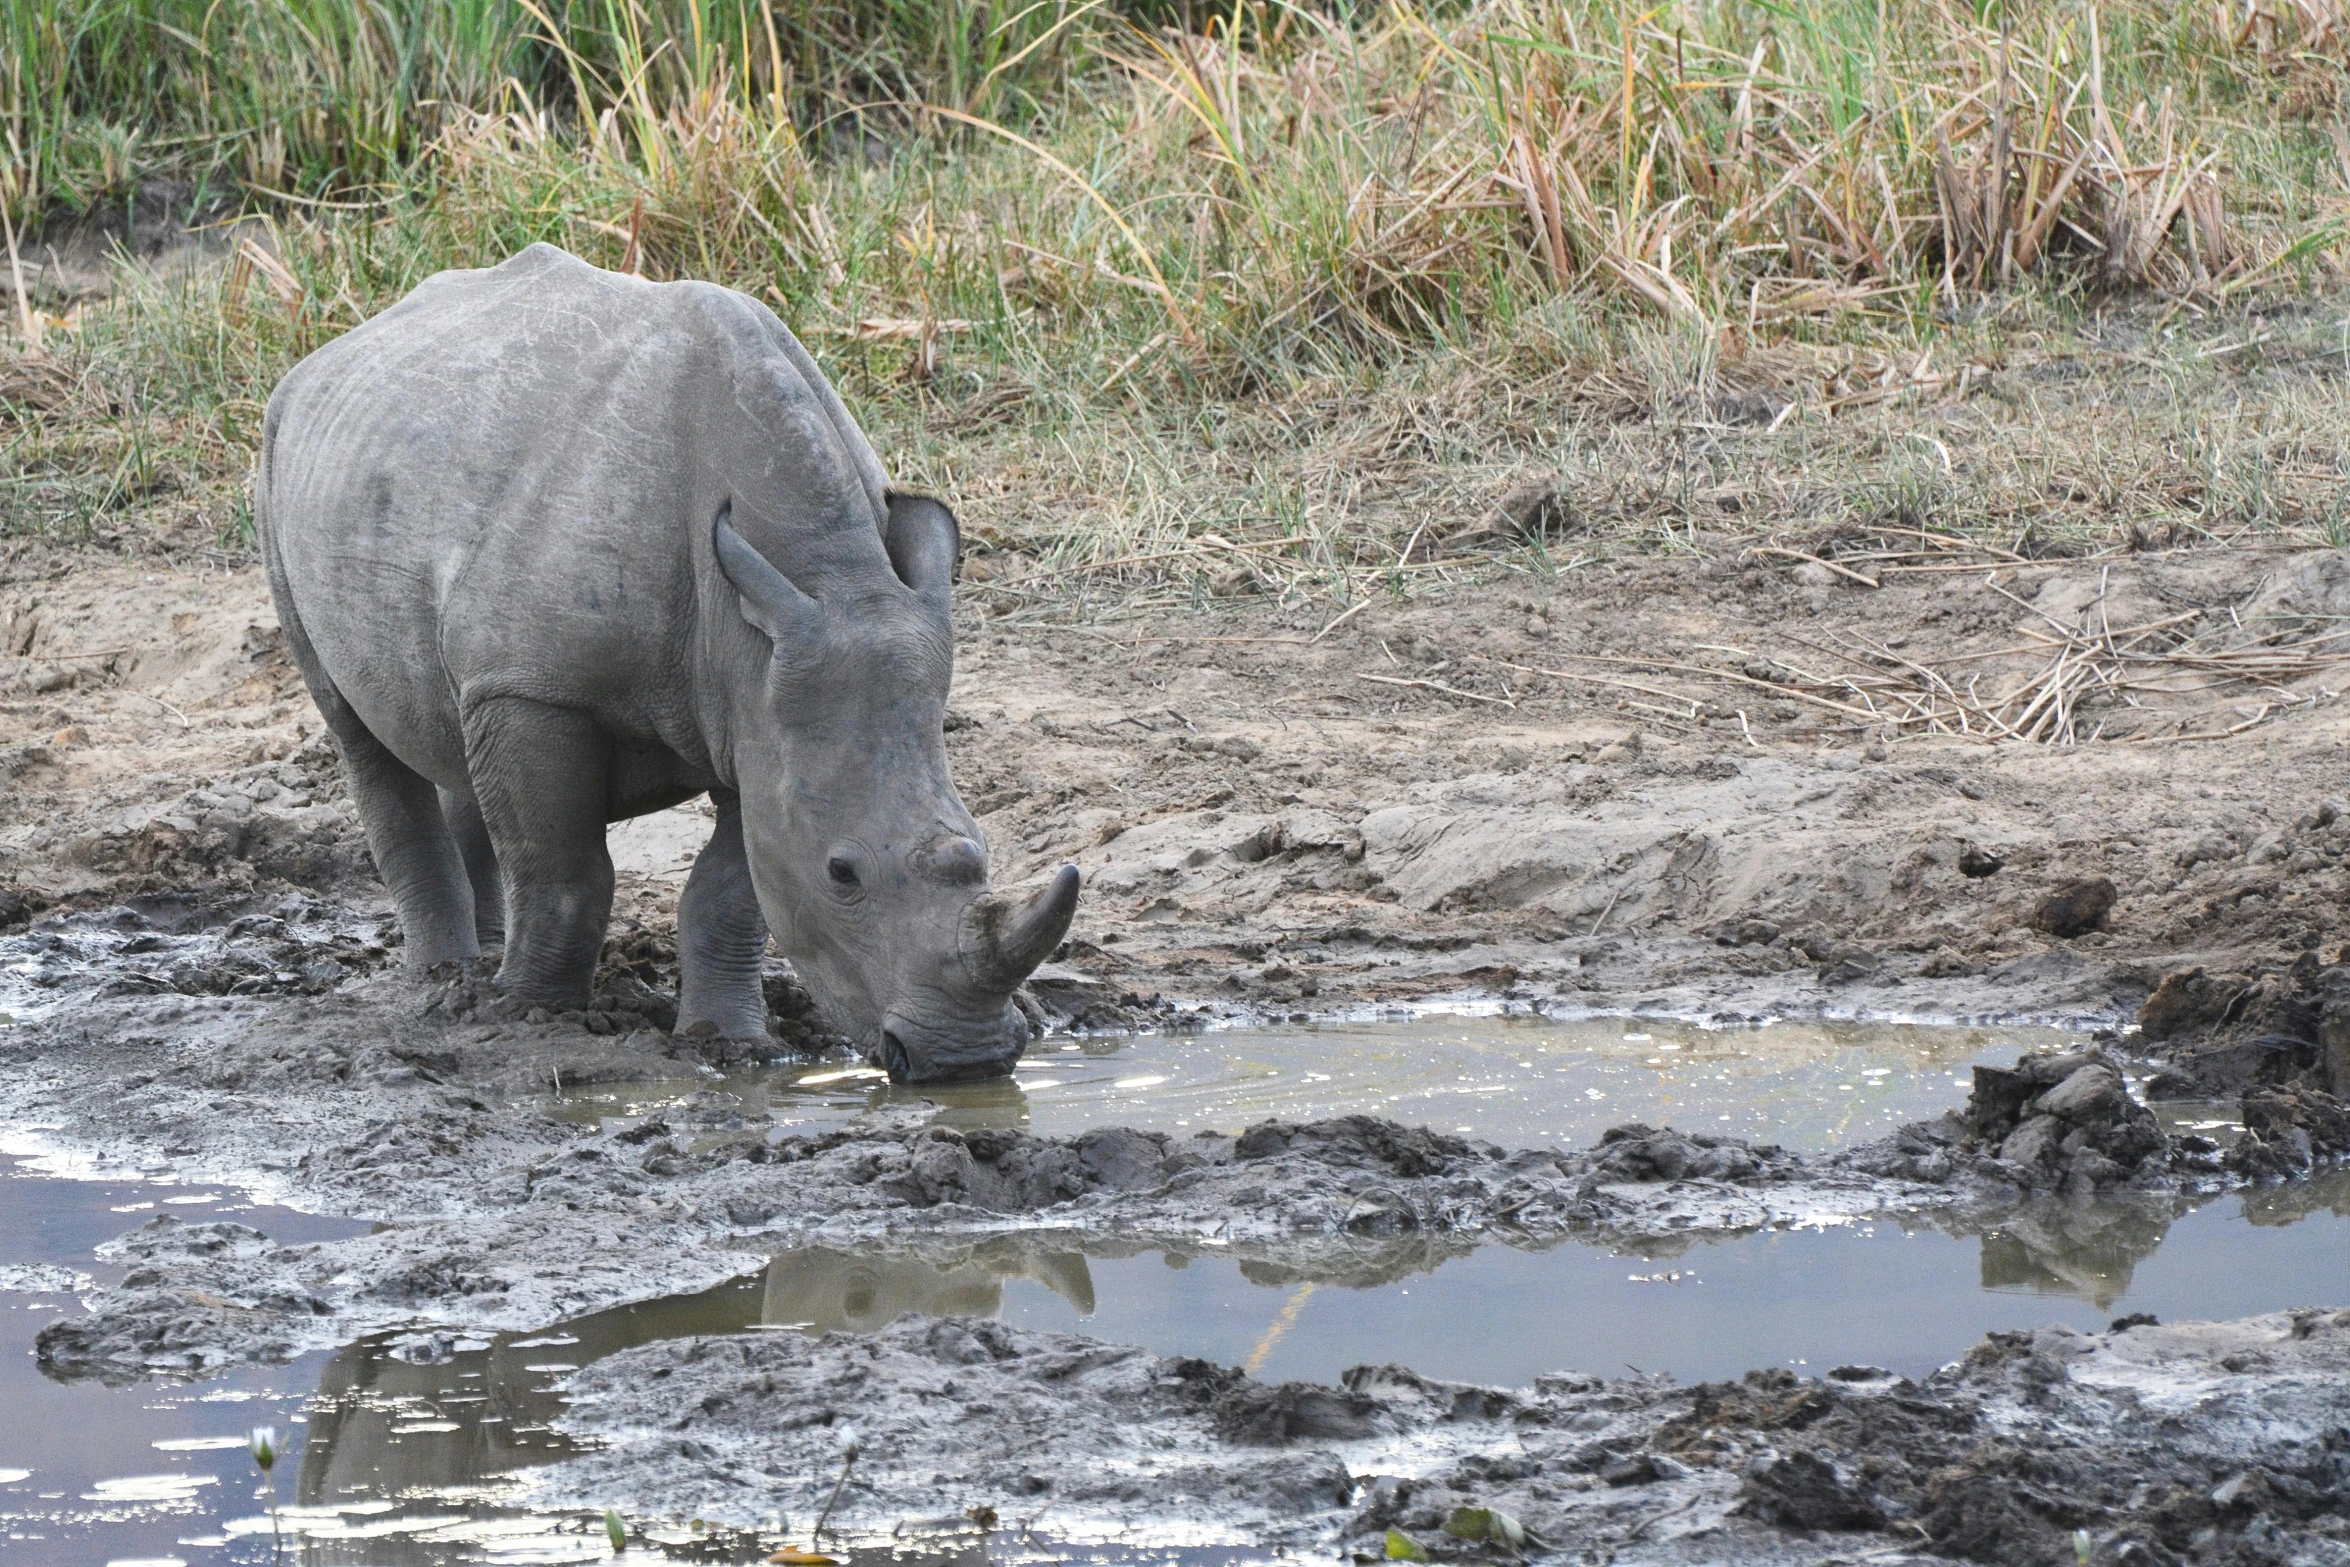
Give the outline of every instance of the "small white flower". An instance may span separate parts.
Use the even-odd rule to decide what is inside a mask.
[[[278,1455],[277,1433],[273,1425],[253,1428],[250,1438],[250,1448],[254,1460],[265,1474],[272,1469]]]
[[[861,1433],[854,1424],[844,1424],[833,1427],[834,1444],[843,1457],[854,1458],[859,1453],[862,1444]]]

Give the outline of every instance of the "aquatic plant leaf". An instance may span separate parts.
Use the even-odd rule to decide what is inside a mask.
[[[1427,1549],[1415,1539],[1399,1530],[1391,1528],[1386,1531],[1385,1542],[1385,1555],[1387,1559],[1425,1562],[1431,1560]]]
[[[1516,1547],[1525,1543],[1526,1532],[1522,1524],[1511,1515],[1498,1509],[1462,1506],[1454,1509],[1442,1525],[1443,1533],[1465,1541],[1493,1543]]]

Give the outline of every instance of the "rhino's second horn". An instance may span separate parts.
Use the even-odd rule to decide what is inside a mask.
[[[1063,939],[1074,915],[1081,875],[1074,866],[1063,866],[1049,885],[1015,913],[1002,899],[982,898],[973,905],[971,930],[965,944],[965,961],[974,981],[984,990],[1008,993],[1015,988],[1040,964],[1047,960]]]

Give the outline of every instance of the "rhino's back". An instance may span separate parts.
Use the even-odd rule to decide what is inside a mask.
[[[505,695],[592,711],[616,737],[697,753],[692,662],[696,595],[694,535],[730,496],[751,539],[787,570],[822,574],[834,560],[877,555],[883,479],[879,462],[805,352],[769,311],[738,294],[706,284],[655,284],[603,272],[541,244],[492,269],[437,274],[392,308],[296,365],[270,401],[264,450],[261,521],[274,573],[329,679],[395,754],[444,783],[463,767],[456,732],[462,707]]]

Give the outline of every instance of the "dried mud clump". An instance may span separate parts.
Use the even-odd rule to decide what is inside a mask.
[[[2127,1186],[2158,1188],[2170,1183],[2179,1154],[2207,1155],[2212,1147],[2182,1148],[2165,1136],[2151,1111],[2130,1095],[2119,1063],[2099,1050],[2024,1055],[2011,1069],[1977,1065],[1967,1110],[1910,1126],[1839,1156],[1838,1163],[1869,1174],[1938,1184],[1960,1180],[2044,1192],[2083,1194]],[[2189,1163],[2184,1173],[2199,1173],[2200,1165]]]
[[[1287,1153],[1309,1158],[1333,1168],[1372,1169],[1407,1178],[1445,1175],[1467,1163],[1498,1154],[1490,1145],[1481,1153],[1462,1139],[1365,1115],[1350,1115],[1325,1121],[1301,1124],[1266,1122],[1246,1130],[1235,1142],[1235,1156],[1248,1161]]]
[[[1043,966],[1013,998],[1036,1032],[1091,1033],[1137,1031],[1170,1023],[1179,1016],[1179,1007],[1155,991],[1145,994],[1106,983],[1082,971],[1055,963]]]
[[[1634,1123],[1604,1131],[1592,1176],[1601,1181],[1653,1182],[1707,1179],[1737,1182],[1753,1179],[1784,1151],[1772,1146],[1756,1150],[1742,1140],[1706,1134],[1682,1134]]]
[[[2242,1097],[2245,1133],[2226,1154],[2229,1168],[2251,1179],[2279,1179],[2305,1174],[2317,1165],[2350,1157],[2350,1106],[2316,1088],[2255,1088]]]
[[[2304,952],[2288,969],[2256,974],[2213,974],[2199,967],[2165,975],[2140,1009],[2138,1021],[2147,1045],[2166,1065],[2147,1085],[2151,1097],[2229,1097],[2255,1087],[2288,1085],[2318,1088],[2337,1097],[2350,1096],[2350,962],[2324,963],[2316,952]]]
[[[1884,1524],[1884,1514],[1847,1476],[1839,1473],[1834,1465],[1812,1453],[1798,1452],[1779,1458],[1758,1460],[1747,1476],[1745,1506],[1748,1514],[1796,1531],[1874,1529]]]
[[[243,1319],[235,1327],[329,1313],[326,1304],[307,1290],[279,1290],[257,1299],[233,1303],[184,1285],[191,1264],[250,1261],[279,1248],[262,1232],[234,1222],[219,1221],[190,1225],[170,1215],[160,1215],[101,1249],[102,1255],[128,1265],[115,1293],[122,1307],[105,1315],[66,1318],[48,1324],[36,1338],[35,1354],[44,1371],[52,1375],[91,1376],[111,1385],[131,1385],[169,1364],[192,1376],[208,1374],[238,1359],[281,1363],[298,1351],[292,1333],[263,1331],[261,1342],[228,1342],[238,1336],[224,1319],[224,1307]]]
[[[2110,879],[2099,877],[2067,881],[2051,891],[2034,906],[2029,922],[2034,930],[2062,939],[2071,939],[2102,929],[2117,900],[2117,889]]]
[[[2152,1112],[2130,1094],[2119,1063],[2101,1051],[2021,1056],[2013,1068],[1977,1066],[1967,1110],[1909,1126],[1838,1156],[1833,1163],[1868,1174],[1930,1184],[2009,1185],[2023,1190],[2076,1196],[2118,1189],[2153,1191],[2229,1177],[2254,1181],[2288,1178],[2350,1156],[2350,1105],[2309,1083],[2251,1088],[2238,1096],[2245,1132],[2227,1149],[2203,1136],[2167,1137]]]
[[[2163,1174],[2169,1145],[2153,1114],[2130,1096],[2117,1064],[2097,1053],[2025,1055],[2013,1069],[1976,1066],[1968,1116],[1975,1138],[2024,1188],[2088,1192],[2136,1181],[2152,1182]]]

